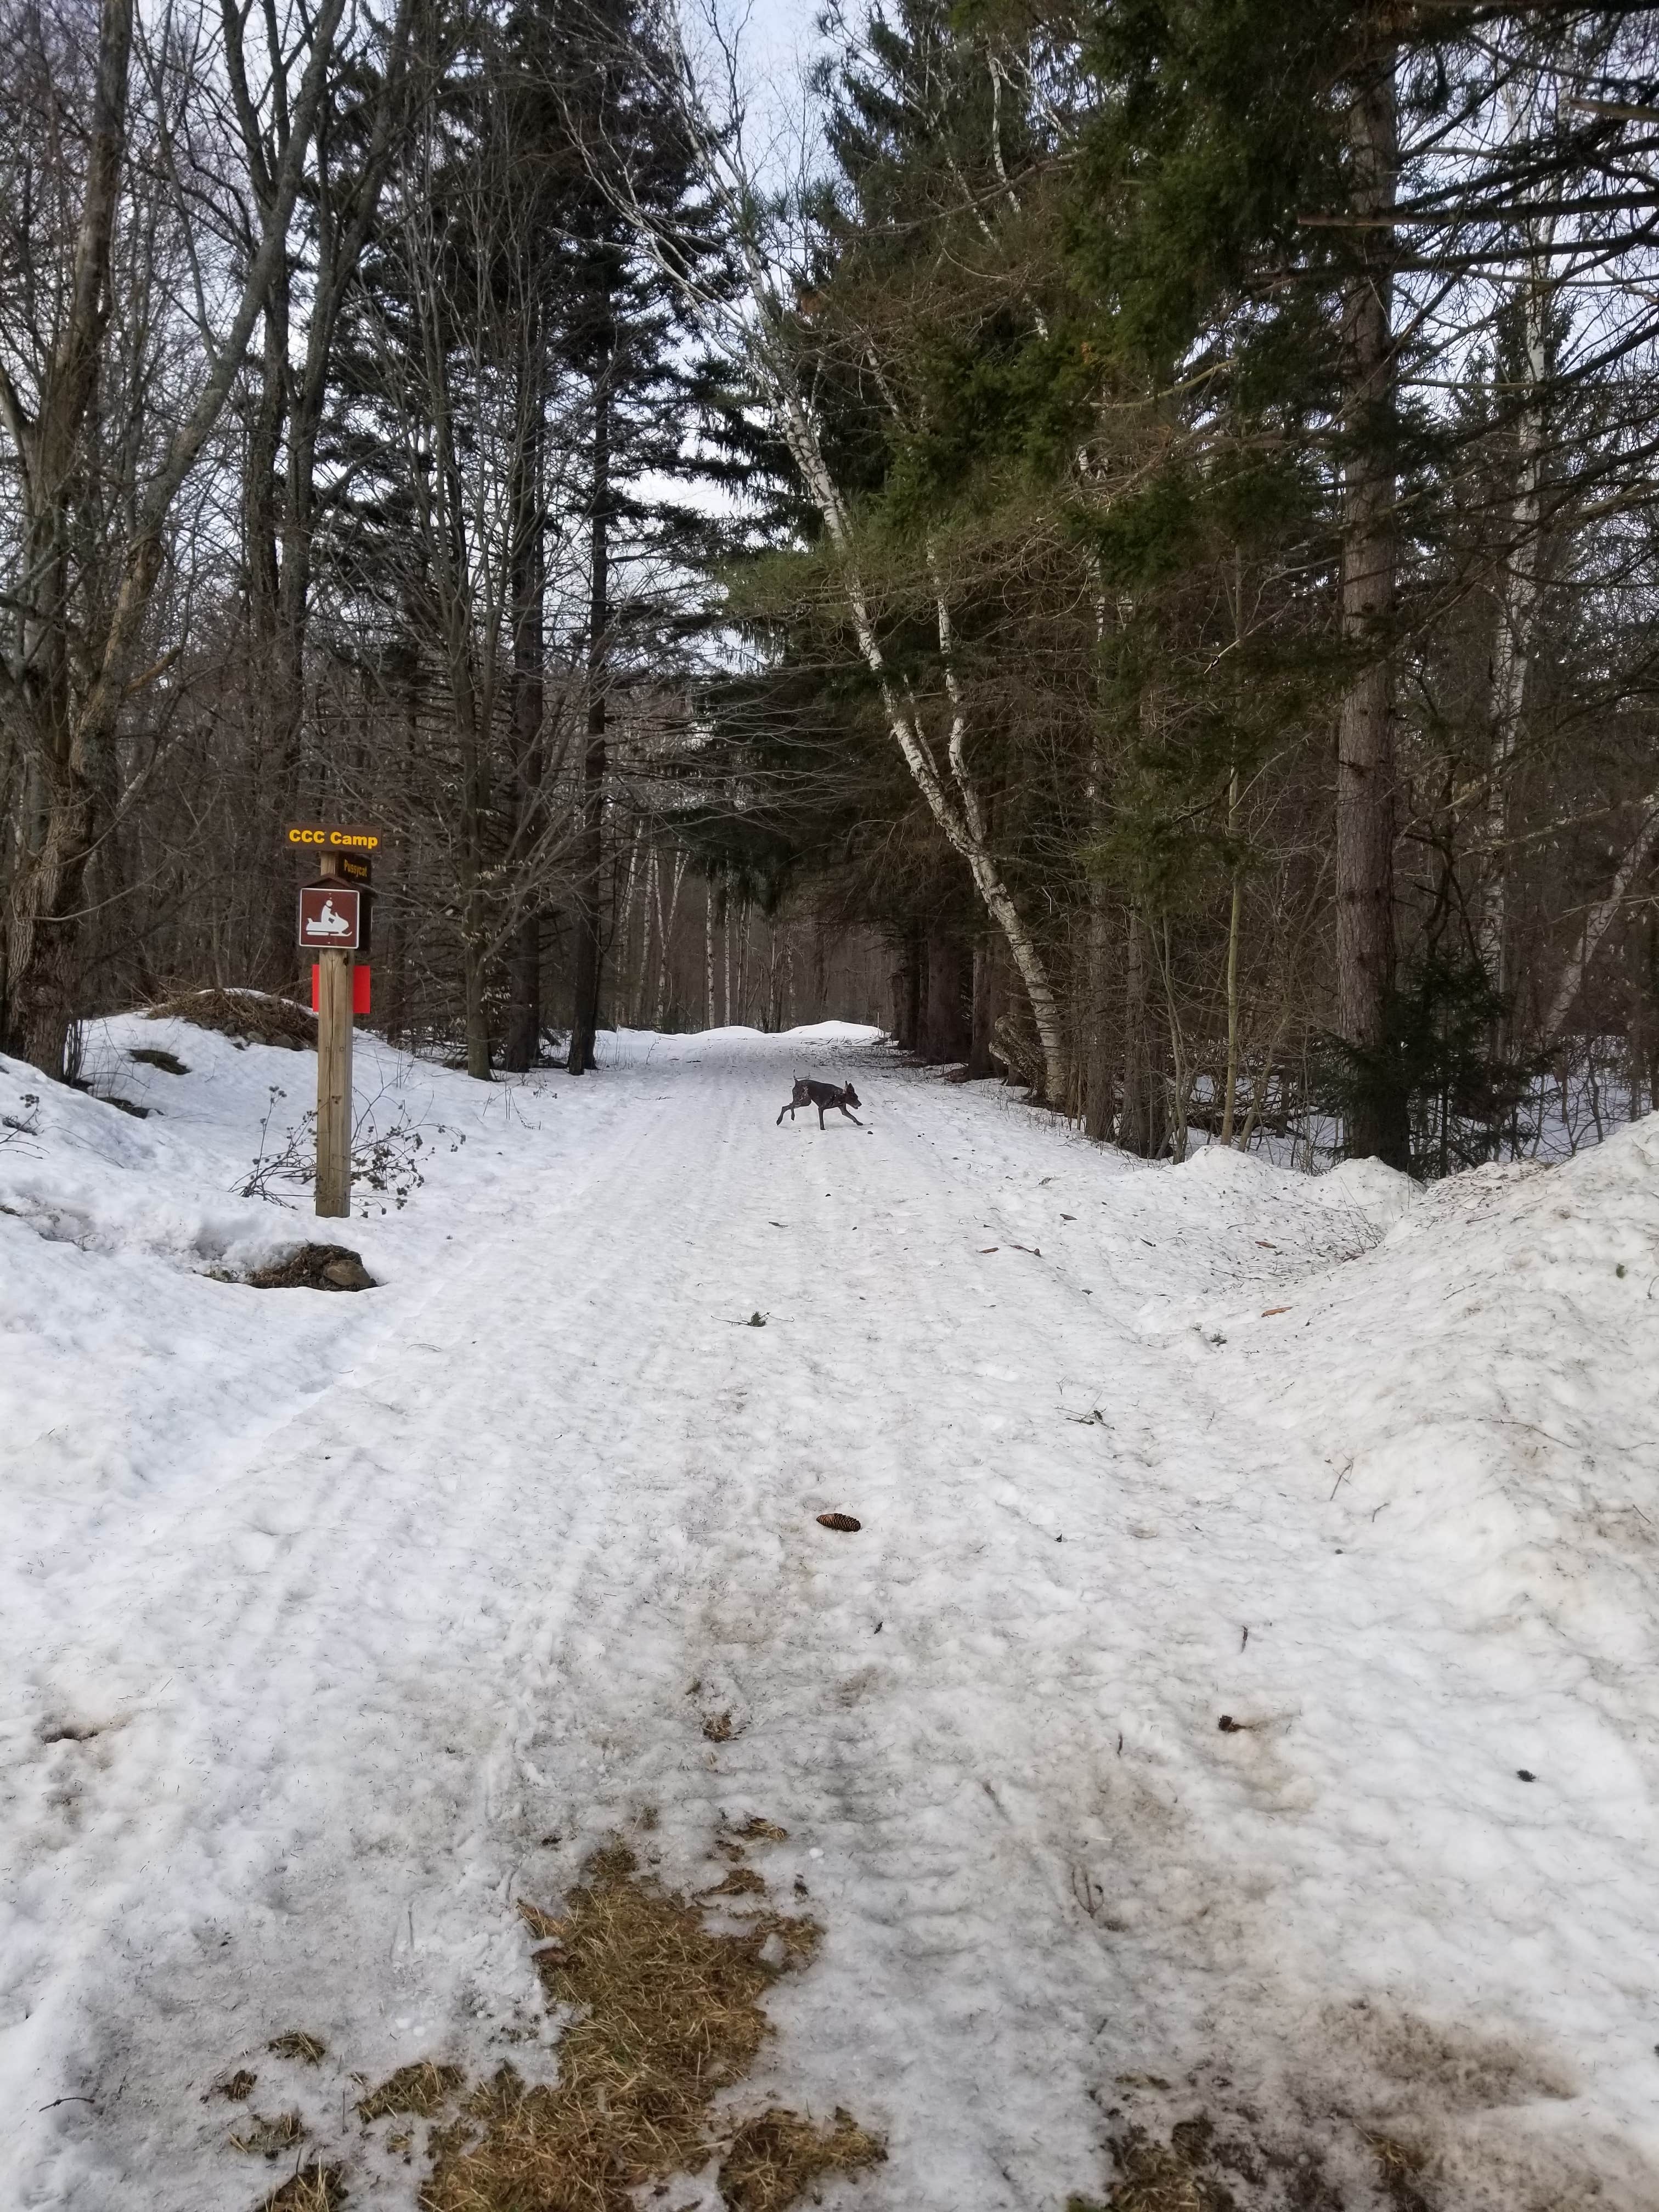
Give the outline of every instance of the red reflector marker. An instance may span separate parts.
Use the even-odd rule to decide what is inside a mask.
[[[358,964],[353,966],[353,1016],[368,1016],[371,1012],[371,986],[372,967],[368,964]],[[311,982],[313,1012],[319,1012],[320,994],[319,979],[319,963],[313,963]]]

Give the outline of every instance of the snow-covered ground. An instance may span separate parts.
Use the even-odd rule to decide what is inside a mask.
[[[606,1038],[602,1073],[482,1086],[360,1039],[357,1089],[383,1128],[420,1129],[422,1181],[345,1227],[235,1193],[309,1101],[310,1058],[133,1018],[94,1037],[91,1072],[149,1120],[0,1067],[0,2122],[8,2206],[200,2212],[258,2203],[272,2172],[228,2145],[239,2111],[204,2093],[240,2063],[347,2168],[352,2205],[412,2208],[420,2169],[364,2147],[353,2082],[418,2058],[555,2066],[515,1899],[553,1905],[598,1840],[631,1832],[673,1883],[707,1884],[719,1824],[757,1813],[788,1828],[765,1872],[823,1923],[821,1959],[780,1986],[757,2093],[880,2130],[890,2160],[825,2200],[898,2212],[1048,2212],[1112,2192],[1111,2136],[1212,2119],[1236,2203],[1630,2212],[1659,2204],[1659,1118],[1556,1168],[1483,1169],[1424,1193],[1374,1166],[1310,1179],[1218,1150],[1153,1168],[1083,1144],[995,1090],[908,1072],[866,1030]],[[231,1278],[311,1234],[349,1241],[383,1285],[362,1297],[256,1291]],[[864,1123],[772,1121],[797,1069],[856,1080]],[[315,2069],[267,2053],[292,2028],[328,2046]],[[131,1060],[135,1046],[176,1054],[186,1075]]]

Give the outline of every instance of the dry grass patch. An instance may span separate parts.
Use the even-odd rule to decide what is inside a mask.
[[[724,2203],[732,2212],[779,2212],[795,2203],[812,2185],[830,2172],[856,2171],[884,2161],[887,2153],[880,2141],[858,2126],[846,2112],[837,2107],[832,2126],[820,2129],[793,2112],[774,2107],[739,2127],[719,2166],[719,2185]]]
[[[1138,2127],[1112,2139],[1110,2148],[1120,2177],[1103,2208],[1077,2196],[1068,2199],[1067,2212],[1233,2212],[1234,2199],[1222,2182],[1202,2170],[1211,2156],[1212,2125],[1205,2119],[1177,2124],[1167,2147]]]
[[[358,2116],[367,2124],[392,2114],[408,2114],[428,2118],[462,2087],[465,2076],[460,2066],[438,2064],[428,2060],[400,2068],[357,2103]]]
[[[1367,2133],[1364,2139],[1376,2160],[1382,2186],[1395,2212],[1430,2212],[1429,2201],[1419,2185],[1428,2162],[1426,2151],[1384,2134]]]
[[[306,2131],[301,2114],[295,2110],[271,2117],[252,2112],[242,2132],[231,2136],[232,2147],[242,2152],[272,2158],[300,2142]]]
[[[297,2061],[310,2066],[318,2065],[326,2054],[326,2047],[320,2039],[304,2032],[294,2030],[278,2034],[268,2042],[267,2050],[278,2057]]]
[[[258,2212],[343,2212],[346,2199],[341,2168],[319,2160],[301,2168],[263,2200]]]
[[[700,1894],[708,1899],[765,1893],[766,1885],[763,1877],[755,1870],[745,1866],[734,1866],[721,1880]]]
[[[203,2102],[216,2096],[233,2102],[245,2102],[257,2085],[257,2075],[246,2068],[240,2068],[211,2086],[204,2094]]]
[[[529,2085],[508,2065],[473,2092],[455,2123],[434,2133],[432,2169],[419,2197],[422,2212],[632,2212],[637,2188],[702,2169],[720,2148],[712,2106],[718,2094],[746,2074],[772,2027],[761,2001],[782,1972],[811,1958],[820,1932],[814,1923],[767,1911],[750,1915],[738,1930],[709,1929],[699,1904],[642,1875],[627,1848],[611,1844],[592,1856],[561,1916],[520,1905],[527,1925],[544,1942],[533,1960],[550,2002],[570,2017],[558,2046],[557,2083]],[[740,2128],[726,2149],[741,2175],[772,2173],[771,2193],[727,2198],[747,2212],[775,2212],[831,2166],[872,2163],[880,2147],[842,2116],[823,2136],[791,2115],[769,2114]],[[805,2131],[787,2163],[785,2124]],[[763,2130],[749,2154],[738,2148],[751,2130]],[[794,2174],[793,2194],[775,2193]],[[766,2142],[779,2154],[763,2163]]]
[[[148,1009],[149,1019],[177,1018],[236,1040],[300,1049],[315,1049],[317,1034],[315,1016],[306,1007],[273,994],[248,989],[228,989],[216,987],[179,994]]]

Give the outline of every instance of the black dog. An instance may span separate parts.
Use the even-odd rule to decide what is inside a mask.
[[[840,1087],[804,1079],[796,1079],[790,1102],[780,1111],[777,1121],[780,1126],[786,1112],[793,1118],[796,1109],[817,1105],[821,1129],[824,1125],[824,1112],[834,1106],[860,1126],[857,1116],[848,1109],[861,1103],[851,1083]]]

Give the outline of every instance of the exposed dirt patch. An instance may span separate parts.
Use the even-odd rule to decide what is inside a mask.
[[[315,1049],[317,1021],[311,1011],[289,1000],[254,990],[211,988],[176,996],[147,1010],[149,1019],[178,1018],[242,1042],[255,1042],[295,1049]]]
[[[1271,2204],[1285,2212],[1344,2212],[1345,2197],[1329,2181],[1317,2159],[1290,2157],[1242,2136],[1218,2138],[1216,2127],[1207,2116],[1198,2115],[1174,2124],[1166,2143],[1134,2124],[1111,2136],[1109,2147],[1118,2178],[1104,2203],[1077,2195],[1067,2199],[1066,2212],[1243,2212],[1243,2205]]]
[[[1571,2076],[1547,2050],[1510,2035],[1424,2018],[1372,1997],[1320,2008],[1294,2045],[1276,2051],[1267,2041],[1183,2074],[1118,2073],[1096,2094],[1106,2118],[1113,2178],[1103,2195],[1070,2198],[1066,2212],[1598,2212],[1659,2203],[1641,2155],[1562,2128],[1542,2108],[1572,2098]]]
[[[148,1066],[176,1077],[185,1077],[190,1072],[187,1065],[175,1054],[167,1049],[159,1048],[133,1048],[127,1055],[131,1060]]]
[[[308,1243],[265,1267],[251,1272],[243,1279],[248,1285],[261,1289],[307,1288],[327,1291],[356,1291],[378,1286],[357,1253],[343,1246]]]

